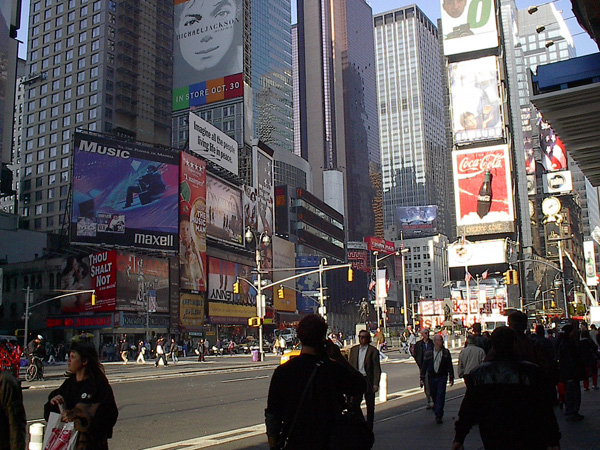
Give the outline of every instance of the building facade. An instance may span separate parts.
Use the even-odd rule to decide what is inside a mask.
[[[298,4],[298,65],[301,155],[310,162],[313,172],[314,194],[344,215],[348,240],[361,240],[366,236],[372,236],[377,229],[383,232],[382,214],[376,199],[380,167],[374,48],[372,33],[372,12],[370,6],[363,0],[311,2],[300,0]]]
[[[413,5],[376,15],[373,19],[377,70],[377,89],[379,112],[379,133],[382,171],[384,223],[386,229],[396,225],[396,207],[438,205],[437,217],[438,229],[446,235],[451,228],[451,195],[447,173],[449,149],[445,137],[445,123],[440,46],[437,28],[417,6]]]

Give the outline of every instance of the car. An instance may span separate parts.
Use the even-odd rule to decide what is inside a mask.
[[[301,342],[289,350],[285,350],[283,354],[280,359],[280,365],[282,365],[288,362],[292,359],[300,355],[302,347],[302,346]]]
[[[288,346],[289,346],[296,340],[297,336],[296,329],[290,328],[284,328],[286,329],[276,330],[274,333],[277,338],[282,337],[283,337],[287,345]]]

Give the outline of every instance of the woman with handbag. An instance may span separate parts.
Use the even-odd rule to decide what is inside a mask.
[[[51,392],[44,407],[44,416],[47,421],[51,412],[61,413],[63,422],[74,422],[74,429],[78,432],[75,450],[108,450],[108,439],[112,437],[112,431],[118,416],[118,411],[113,392],[104,373],[104,369],[99,362],[96,350],[91,344],[83,343],[74,343],[71,347],[68,362],[68,370],[71,374],[58,389]]]
[[[297,333],[302,343],[301,354],[276,369],[271,380],[265,414],[267,433],[270,448],[290,450],[299,449],[324,450],[333,449],[366,450],[372,447],[372,434],[361,416],[356,416],[351,420],[343,413],[346,406],[344,396],[358,396],[365,392],[366,384],[363,376],[349,364],[341,354],[339,347],[326,339],[327,324],[320,315],[311,314],[304,317],[297,327]],[[354,441],[352,446],[348,446],[346,441],[348,437]]]

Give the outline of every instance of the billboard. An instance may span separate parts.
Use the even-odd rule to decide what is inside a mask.
[[[535,175],[536,169],[536,162],[534,157],[533,140],[531,131],[524,131],[524,147],[526,166],[526,171],[527,175]]]
[[[464,232],[468,235],[512,232],[514,227],[514,208],[509,153],[507,145],[493,146],[452,152],[457,225],[459,234]]]
[[[211,302],[216,301],[233,305],[256,306],[256,289],[247,282],[240,281],[240,294],[233,294],[233,285],[237,280],[238,276],[252,282],[252,267],[212,257],[208,258],[209,269],[208,282],[209,280],[207,299]],[[257,309],[254,309],[255,314]]]
[[[458,62],[449,64],[449,74],[450,92],[452,107],[452,120],[454,143],[459,144],[502,138],[502,132],[503,128],[496,57],[490,56],[477,59]]]
[[[238,175],[238,145],[236,141],[220,130],[206,121],[191,112],[189,114],[189,147],[190,151],[220,166],[233,174]]]
[[[205,294],[180,293],[179,318],[179,326],[181,331],[201,331],[204,320],[205,298]]]
[[[264,152],[255,146],[256,168],[257,204],[258,216],[258,233],[264,232],[270,236],[274,234],[274,184],[273,159]]]
[[[437,206],[433,205],[431,206],[422,206],[400,207],[396,207],[396,225],[398,232],[402,232],[403,238],[410,238],[424,236],[429,236],[437,233]]]
[[[65,258],[62,264],[62,270],[60,280],[59,289],[71,291],[87,290],[91,289],[91,282],[89,260],[86,255],[72,255]],[[82,312],[86,310],[86,305],[91,306],[91,293],[83,293],[65,297],[61,301],[61,310],[63,314]]]
[[[248,226],[255,230],[256,230],[258,226],[257,205],[257,192],[256,188],[248,185],[244,185],[243,190],[243,199],[244,221],[244,229]]]
[[[540,131],[540,145],[542,156],[542,165],[546,171],[554,171],[567,169],[568,166],[566,150],[564,145],[558,136],[554,132],[551,126],[545,121],[543,119],[540,113],[538,113],[538,124]]]
[[[84,311],[114,311],[116,304],[117,274],[116,251],[111,250],[91,254],[88,258],[90,270],[91,284],[91,289],[95,289],[95,305],[91,306],[91,302],[86,304]]]
[[[317,272],[297,279],[296,284],[296,289],[301,292],[297,294],[297,308],[300,313],[313,313],[317,312],[319,304],[318,298],[318,294],[320,286],[319,275]],[[296,256],[296,268],[313,268],[319,266],[320,262],[320,258],[317,256]],[[297,274],[304,272],[302,270],[297,270]],[[307,269],[304,271],[309,271],[312,269]]]
[[[206,290],[206,163],[199,159],[182,151],[180,169],[180,196],[179,251],[180,273],[180,289],[189,290],[198,292]]]
[[[474,242],[459,242],[448,245],[448,267],[459,267],[487,265],[507,263],[507,258],[506,243],[504,239],[493,240]]]
[[[117,293],[116,306],[118,310],[144,312],[147,307],[150,313],[169,313],[169,265],[168,260],[124,252],[117,252]]]
[[[573,190],[573,183],[572,174],[570,170],[563,170],[561,171],[549,172],[542,175],[543,188],[543,192],[550,194],[561,193],[565,193],[569,192]]]
[[[594,241],[584,241],[583,244],[584,249],[585,268],[586,284],[589,286],[597,286],[598,282],[596,277],[597,273],[596,269],[595,246]]]
[[[230,243],[243,244],[243,232],[242,199],[241,190],[230,185],[212,176],[207,175],[207,235]]]
[[[128,142],[76,133],[74,143],[72,198],[71,241],[77,243],[130,246],[149,249],[176,250],[177,243],[179,160],[178,153]]]
[[[243,96],[243,0],[232,0],[214,3],[191,0],[174,0],[175,34],[173,60],[173,110],[176,111]]]
[[[364,240],[367,245],[367,249],[370,251],[376,251],[388,254],[396,252],[396,250],[394,242],[385,240],[381,238],[373,237],[365,237]]]
[[[293,243],[285,240],[274,235],[272,241],[274,265],[278,268],[291,268],[295,267],[295,247]],[[291,280],[283,283],[284,289],[284,298],[280,299],[278,295],[273,295],[273,305],[277,311],[281,311],[296,312],[296,302],[295,281]],[[290,277],[295,275],[295,270],[289,271],[278,271],[273,273],[273,278],[274,282]]]
[[[441,18],[442,22],[444,55],[451,55],[496,47],[499,45],[496,19],[495,0],[441,0]]]

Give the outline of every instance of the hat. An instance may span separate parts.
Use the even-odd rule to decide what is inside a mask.
[[[37,335],[37,339],[43,340],[44,339],[43,336],[39,335]]]

